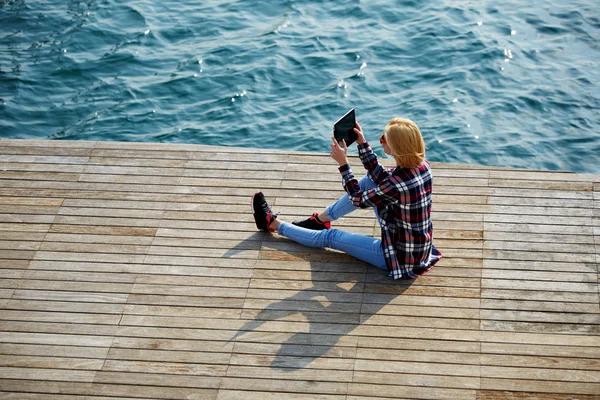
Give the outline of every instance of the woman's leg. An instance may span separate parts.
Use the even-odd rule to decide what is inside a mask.
[[[324,212],[319,214],[319,219],[323,222],[336,220],[354,211],[358,208],[350,201],[348,194],[344,194],[335,202],[327,207]],[[362,191],[367,190],[377,187],[377,185],[366,175],[359,180],[359,185]],[[375,214],[379,221],[379,217],[375,208],[374,210]]]
[[[278,233],[305,246],[321,248],[326,247],[342,251],[358,259],[382,269],[387,270],[380,239],[376,239],[371,237],[355,234],[336,229],[322,230],[319,231],[302,228],[282,221],[278,221]]]

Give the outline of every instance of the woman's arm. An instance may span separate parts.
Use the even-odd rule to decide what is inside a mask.
[[[377,188],[371,189],[366,191],[362,191],[358,182],[355,178],[353,174],[347,159],[347,147],[344,140],[340,145],[332,136],[333,145],[331,143],[331,156],[339,165],[339,170],[342,176],[343,185],[350,198],[354,205],[362,208],[378,206],[383,206],[392,203],[398,202],[400,198],[398,188],[389,180],[385,180],[378,184]]]
[[[373,152],[369,144],[366,140],[359,124],[357,122],[354,130],[358,137],[357,140],[359,156],[363,165],[367,171],[369,178],[378,185],[388,178],[390,174],[378,161],[377,157]]]

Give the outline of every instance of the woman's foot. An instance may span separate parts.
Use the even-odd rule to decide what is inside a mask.
[[[257,228],[265,232],[274,232],[276,231],[275,227],[271,227],[272,222],[278,217],[272,212],[270,207],[266,201],[262,192],[256,192],[253,196],[251,206]]]
[[[296,221],[291,224],[307,229],[314,230],[318,230],[329,229],[331,228],[331,224],[329,221],[323,222],[319,219],[319,214],[315,212],[310,218],[300,221]]]

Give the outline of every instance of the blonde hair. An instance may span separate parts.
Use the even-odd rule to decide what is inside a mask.
[[[404,168],[414,168],[421,164],[425,159],[425,144],[418,126],[413,121],[403,118],[393,118],[385,128],[385,140],[391,150],[391,154],[395,159],[398,166]]]

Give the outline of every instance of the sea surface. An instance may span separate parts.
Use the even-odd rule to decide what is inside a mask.
[[[420,127],[426,141],[428,159],[436,161],[600,173],[600,3],[596,0],[517,1],[345,0],[318,1],[136,0],[0,0],[0,138],[19,138],[186,143],[327,152],[333,123],[352,107],[377,154],[383,154],[377,139],[388,121],[397,115],[413,119]]]

